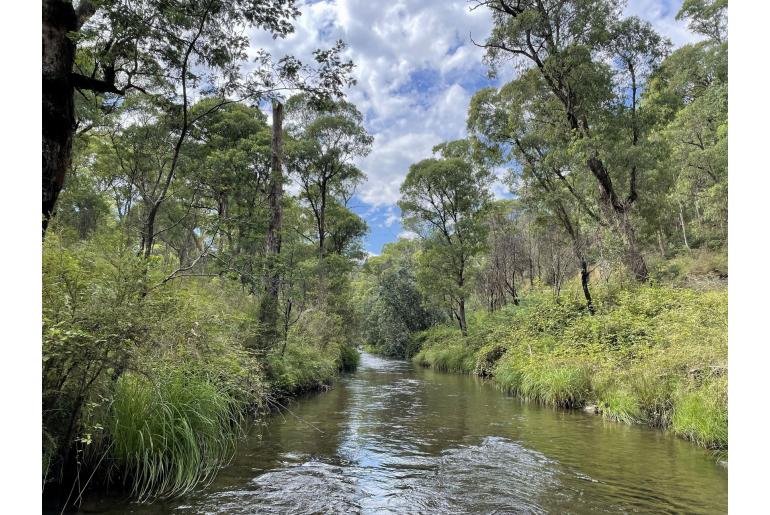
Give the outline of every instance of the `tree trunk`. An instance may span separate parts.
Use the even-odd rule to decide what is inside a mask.
[[[661,255],[662,258],[665,258],[666,253],[665,251],[665,247],[663,239],[663,232],[661,228],[659,228],[657,232],[658,242],[659,248]]]
[[[635,181],[631,182],[629,197],[625,202],[619,198],[615,190],[610,176],[602,160],[593,155],[587,162],[589,169],[597,180],[600,192],[600,201],[605,215],[615,227],[625,246],[624,262],[634,276],[637,281],[642,282],[646,281],[649,275],[644,258],[638,248],[635,232],[629,218],[629,209],[637,197]],[[632,169],[632,178],[637,173]]]
[[[516,289],[515,276],[515,269],[511,275],[511,279],[510,292],[512,297],[512,301],[515,306],[519,306],[519,299],[518,294]]]
[[[466,337],[468,336],[465,308],[465,300],[464,296],[461,296],[458,302],[458,320],[461,331],[463,336]]]
[[[75,125],[74,98],[74,89],[71,76],[75,52],[75,43],[67,36],[71,32],[77,30],[77,15],[71,3],[63,0],[43,0],[42,9],[42,219],[42,233],[44,237],[49,221],[53,215],[56,201],[63,186],[65,175],[71,163],[71,151]]]
[[[589,288],[589,273],[587,263],[585,259],[581,257],[580,267],[581,265],[581,282],[582,288],[586,302],[587,307],[590,314],[593,315],[595,312],[593,303]]]
[[[621,236],[625,244],[625,262],[637,281],[642,282],[648,281],[649,273],[644,258],[637,244],[635,232],[628,218],[628,213],[624,213],[615,214],[621,219],[618,222]]]
[[[271,215],[266,236],[266,264],[264,281],[265,289],[260,308],[259,320],[264,330],[265,344],[270,346],[276,338],[276,325],[278,321],[278,299],[281,277],[278,262],[281,250],[282,212],[283,183],[282,168],[282,142],[283,104],[273,100],[271,156],[271,171],[268,195],[268,204]]]
[[[148,259],[151,255],[152,249],[154,245],[154,226],[160,204],[156,202],[152,206],[145,221],[142,238],[142,245],[140,252],[143,250],[144,259]]]
[[[688,242],[685,223],[683,215],[683,208],[681,202],[678,201],[679,211],[679,217],[683,236],[684,244],[688,251],[692,250],[691,249]]]

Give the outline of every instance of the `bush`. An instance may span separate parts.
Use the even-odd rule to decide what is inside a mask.
[[[339,367],[338,363],[334,356],[324,352],[318,346],[295,340],[289,340],[283,354],[275,353],[268,357],[268,379],[271,384],[274,395],[281,397],[321,388],[331,385]]]
[[[139,258],[120,233],[105,228],[88,240],[66,244],[56,232],[49,232],[45,242],[43,260],[43,481],[62,485],[99,469],[110,473],[94,474],[92,483],[119,477],[137,499],[179,494],[208,479],[228,459],[240,430],[240,418],[261,411],[270,395],[286,395],[329,385],[340,369],[355,369],[360,357],[347,338],[341,316],[318,311],[306,313],[290,332],[285,353],[275,348],[270,356],[252,354],[247,348],[260,348],[256,299],[245,292],[237,282],[218,277],[210,279],[186,278],[156,287],[170,271],[162,257]]]
[[[351,345],[345,345],[341,347],[339,370],[347,372],[351,372],[356,370],[360,363],[361,356],[357,349]]]

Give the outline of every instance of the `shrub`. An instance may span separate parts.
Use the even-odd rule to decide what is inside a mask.
[[[273,390],[273,394],[280,397],[318,389],[330,385],[337,373],[339,366],[335,357],[323,351],[315,345],[296,340],[291,340],[287,343],[284,354],[274,353],[268,357],[268,378]]]
[[[360,362],[361,356],[355,347],[351,345],[345,345],[341,347],[340,356],[340,362],[339,367],[341,371],[351,372],[356,370]]]

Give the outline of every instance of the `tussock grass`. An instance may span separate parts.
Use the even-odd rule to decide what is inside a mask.
[[[126,373],[118,380],[110,415],[111,455],[124,474],[124,478],[131,486],[131,494],[141,501],[157,497],[166,497],[181,494],[212,478],[216,471],[231,458],[240,426],[242,409],[229,395],[203,376],[181,370],[171,370],[160,374],[156,382],[135,373]]]
[[[296,341],[289,341],[283,354],[275,353],[268,358],[268,379],[272,386],[273,394],[280,397],[318,389],[330,385],[338,373],[339,364],[332,354],[323,352],[318,346]]]
[[[726,381],[723,377],[709,382],[702,386],[691,390],[682,392],[675,402],[672,420],[672,427],[675,433],[688,439],[704,447],[715,449],[723,449],[727,448],[728,428],[728,421]]]
[[[599,408],[605,417],[615,421],[630,424],[639,423],[643,422],[643,418],[641,414],[641,408],[638,400],[634,394],[623,388],[615,388],[606,392],[600,397]]]
[[[417,354],[414,359],[419,365],[431,367],[441,371],[469,374],[474,371],[476,363],[476,350],[460,344],[456,344],[444,347],[431,347]]]

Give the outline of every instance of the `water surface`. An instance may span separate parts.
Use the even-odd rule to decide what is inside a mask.
[[[727,512],[727,472],[707,452],[664,432],[613,423],[589,414],[551,409],[523,403],[502,393],[477,378],[419,369],[407,362],[384,359],[364,353],[359,371],[341,379],[331,391],[293,401],[282,414],[272,415],[241,444],[234,459],[208,487],[171,502],[139,505],[107,498],[93,499],[81,509],[83,513],[399,513],[721,513]]]

